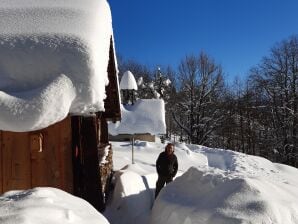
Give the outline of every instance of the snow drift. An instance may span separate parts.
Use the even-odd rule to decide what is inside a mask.
[[[71,195],[61,190],[53,188],[36,188],[26,191],[11,191],[6,193],[0,197],[0,220],[1,224],[54,224],[52,223],[59,224],[108,224],[110,223],[87,202],[80,198]]]
[[[5,0],[0,2],[0,111],[6,111],[0,114],[0,129],[12,131],[31,131],[46,127],[61,120],[71,113],[87,115],[93,112],[104,111],[105,87],[108,83],[107,68],[109,57],[110,40],[112,35],[111,15],[108,3],[104,0],[89,0],[85,1],[75,0],[63,0],[59,1],[45,0]],[[42,89],[51,89],[54,91],[43,91]],[[56,80],[60,80],[58,86]]]
[[[178,177],[161,191],[158,197],[154,202],[154,193],[157,176],[155,168],[155,162],[160,152],[164,150],[165,145],[160,143],[153,143],[139,142],[136,146],[135,160],[136,164],[124,166],[130,162],[131,153],[129,144],[122,142],[113,142],[114,156],[114,167],[121,170],[117,172],[114,194],[105,214],[109,221],[113,224],[129,223],[158,224],[178,223],[183,224],[246,224],[250,223],[259,224],[298,224],[298,169],[284,165],[273,163],[261,157],[248,155],[228,150],[207,148],[202,146],[179,143],[175,144],[175,152],[178,158],[179,166]],[[148,203],[153,207],[152,212]]]
[[[208,150],[210,160],[214,156],[213,164],[219,167],[223,167],[221,161],[225,161],[228,169],[220,169],[212,167],[205,169],[192,167],[184,174],[162,191],[154,205],[151,217],[151,223],[157,224],[161,223],[165,224],[170,223],[192,224],[197,223],[211,224],[215,223],[236,224],[250,223],[279,224],[293,224],[298,223],[298,201],[297,180],[292,180],[289,176],[298,175],[298,170],[291,167],[279,164],[274,164],[267,160],[259,157],[247,156],[231,152],[215,151]],[[222,160],[217,159],[222,156]],[[214,161],[218,161],[217,165]]]

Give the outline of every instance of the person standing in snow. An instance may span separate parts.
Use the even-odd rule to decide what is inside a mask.
[[[176,156],[174,153],[174,146],[172,143],[168,143],[166,147],[164,152],[160,153],[158,158],[156,162],[156,167],[158,175],[158,181],[157,179],[156,185],[155,198],[157,197],[160,191],[164,186],[166,184],[167,184],[172,181],[176,174],[177,174],[178,168],[178,161]]]

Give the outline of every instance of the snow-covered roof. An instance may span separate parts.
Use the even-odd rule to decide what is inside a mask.
[[[108,83],[107,68],[109,57],[109,50],[112,33],[112,25],[110,9],[107,0],[3,0],[0,3],[0,126],[0,130],[19,131],[29,131],[36,130],[46,127],[63,119],[70,113],[87,115],[93,112],[104,111],[105,87]]]
[[[126,71],[123,75],[120,82],[120,89],[123,90],[136,90],[138,89],[136,81],[134,76],[130,71]]]
[[[159,99],[138,99],[134,105],[127,105],[125,106],[121,105],[122,122],[113,123],[109,123],[109,132],[111,135],[126,134],[140,134],[149,133],[154,135],[157,134],[166,134],[165,111],[164,101]]]

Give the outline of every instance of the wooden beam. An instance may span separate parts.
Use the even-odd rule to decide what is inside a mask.
[[[3,176],[2,172],[3,174],[2,165],[3,156],[2,153],[2,143],[3,145],[2,138],[2,131],[0,131],[0,194],[4,193],[3,190]]]

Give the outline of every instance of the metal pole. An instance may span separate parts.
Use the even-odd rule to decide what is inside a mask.
[[[132,164],[136,163],[134,161],[134,133],[132,136]]]

